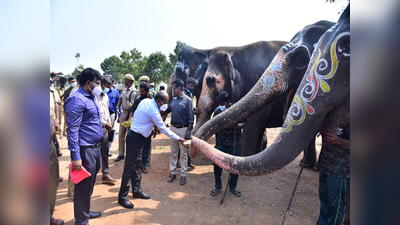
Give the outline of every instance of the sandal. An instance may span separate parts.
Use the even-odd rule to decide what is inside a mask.
[[[241,192],[236,188],[234,189],[230,189],[230,190],[236,197],[240,197],[241,196]]]
[[[212,189],[210,194],[211,196],[215,196],[218,195],[221,189],[213,188],[215,189]]]

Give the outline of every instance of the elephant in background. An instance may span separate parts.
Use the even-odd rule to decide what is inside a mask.
[[[171,76],[170,81],[168,85],[167,92],[170,96],[168,104],[172,101],[173,92],[172,91],[172,82],[176,79],[183,79],[186,88],[188,78],[191,77],[195,78],[198,82],[193,93],[197,100],[199,99],[203,83],[203,79],[208,67],[208,60],[209,62],[208,55],[212,49],[197,49],[190,46],[184,46],[179,53],[177,62],[174,69],[174,73]]]
[[[261,41],[238,47],[218,47],[211,50],[209,56],[208,67],[204,77],[200,98],[198,98],[197,108],[201,111],[196,120],[196,125],[192,131],[194,134],[205,122],[209,120],[214,110],[217,106],[215,99],[221,91],[227,91],[231,97],[231,101],[237,102],[250,91],[257,82],[281,47],[288,43],[284,41]],[[283,110],[285,105],[286,97],[276,99],[274,103],[262,109],[255,115],[247,119],[247,124],[243,131],[243,155],[250,155],[260,151],[265,148],[267,143],[266,127],[280,127],[283,122]],[[262,119],[261,115],[268,115],[268,121]]]
[[[281,130],[273,143],[266,149],[258,154],[247,157],[237,157],[223,153],[215,149],[204,141],[214,133],[241,120],[244,114],[248,115],[251,110],[268,101],[272,101],[271,96],[278,95],[281,90],[282,85],[274,85],[272,84],[285,82],[288,68],[282,66],[287,62],[283,61],[282,54],[278,54],[273,62],[280,62],[281,67],[275,67],[273,63],[265,73],[271,80],[274,75],[274,82],[269,85],[266,81],[261,85],[257,85],[249,92],[247,96],[227,110],[217,116],[209,123],[204,125],[198,136],[193,138],[192,145],[190,149],[190,157],[195,157],[196,150],[200,150],[221,168],[235,174],[253,176],[271,173],[284,167],[294,160],[315,136],[318,129],[322,123],[326,133],[334,133],[337,127],[342,127],[350,124],[350,6],[348,6],[335,25],[328,29],[321,37],[315,47],[305,73],[295,94]],[[280,49],[286,54],[292,54],[295,50],[304,52],[304,58],[308,55],[307,49],[300,45],[297,49],[291,50],[287,48]],[[280,76],[272,71],[282,71]],[[286,89],[289,84],[283,85]],[[325,120],[330,123],[323,124]],[[302,68],[302,62],[298,65]],[[253,102],[257,104],[249,104]]]

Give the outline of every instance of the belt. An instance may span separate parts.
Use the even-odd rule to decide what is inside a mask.
[[[176,128],[179,128],[188,127],[188,125],[176,125],[170,124]]]
[[[130,111],[128,110],[124,110],[123,108],[123,113],[128,113]]]
[[[93,148],[100,148],[101,144],[102,143],[98,143],[98,144],[87,146],[81,146],[79,147]]]

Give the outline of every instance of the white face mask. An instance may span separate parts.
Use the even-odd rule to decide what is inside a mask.
[[[107,94],[109,92],[109,88],[105,87],[105,89],[103,91],[104,94]]]
[[[99,96],[101,94],[102,90],[103,89],[99,86],[96,87],[92,82],[91,82],[95,88],[93,90],[89,88],[92,92],[92,95],[97,96]]]
[[[70,84],[71,87],[75,87],[76,86],[76,82]]]
[[[221,104],[219,107],[221,111],[224,111],[226,108],[226,106],[224,105],[221,106]]]
[[[163,104],[160,108],[161,111],[163,111],[167,110],[168,107],[167,104]]]

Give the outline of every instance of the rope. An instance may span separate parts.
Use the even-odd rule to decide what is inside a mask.
[[[292,201],[296,191],[299,181],[300,178],[303,170],[304,168],[306,158],[308,149],[308,148],[307,146],[304,154],[303,163],[297,179],[293,192],[291,197],[286,211],[282,222],[282,225],[284,225],[285,220],[287,216],[287,214],[291,206]]]

